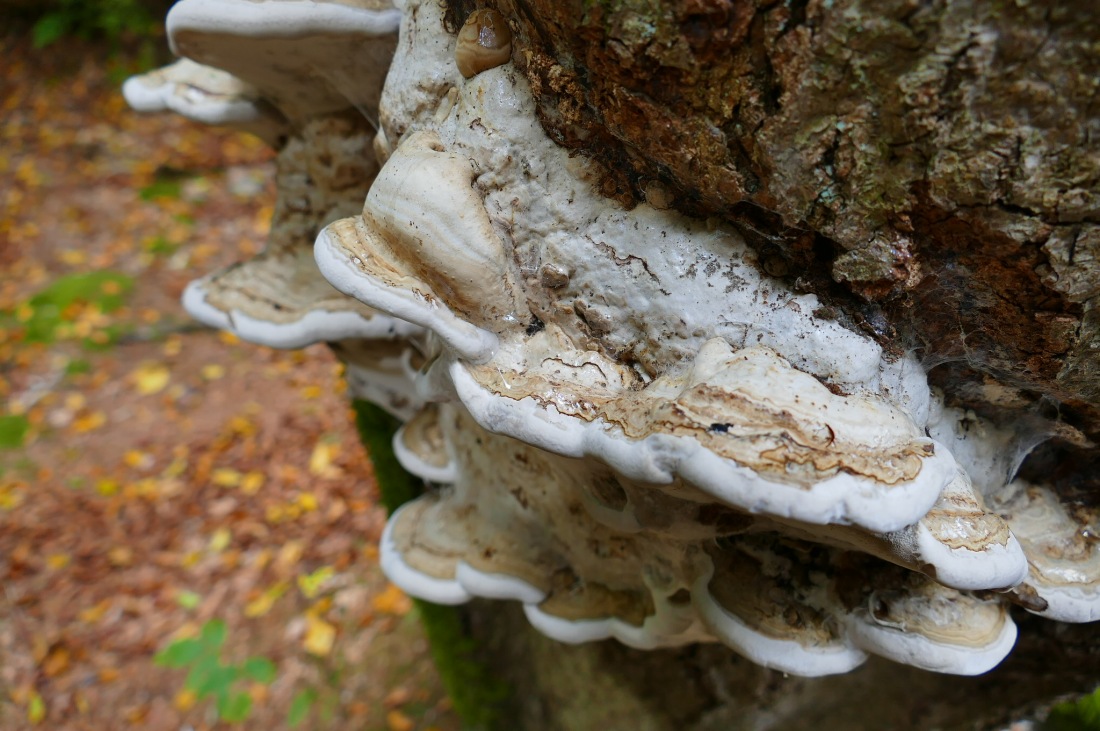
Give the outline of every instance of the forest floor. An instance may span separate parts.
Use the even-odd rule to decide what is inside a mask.
[[[384,521],[369,463],[352,424],[340,366],[322,345],[291,353],[256,347],[196,325],[180,308],[179,297],[188,280],[261,250],[274,200],[272,154],[254,138],[195,125],[172,115],[142,116],[127,110],[118,86],[138,62],[94,45],[69,42],[36,52],[22,39],[0,37],[0,440],[0,728],[181,730],[227,727],[224,715],[244,715],[244,729],[315,729],[457,729],[410,600],[381,576],[376,547]],[[200,682],[186,689],[188,671],[207,675],[206,694]],[[213,694],[224,702],[219,722]]]

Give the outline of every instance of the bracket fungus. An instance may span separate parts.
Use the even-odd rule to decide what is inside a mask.
[[[395,43],[399,12],[384,3],[222,0],[185,0],[174,5],[167,22],[172,48],[186,57],[161,70],[128,80],[124,89],[128,101],[139,111],[173,110],[193,120],[216,124],[232,123],[263,138],[278,149],[275,183],[278,193],[267,246],[258,256],[191,282],[183,296],[184,308],[207,325],[232,331],[249,342],[280,348],[296,348],[319,342],[331,342],[350,367],[349,381],[355,389],[405,419],[419,406],[405,367],[421,331],[417,326],[378,311],[340,294],[320,274],[313,260],[312,241],[323,225],[357,211],[379,168],[374,155],[378,99]]]
[[[185,57],[163,68],[126,80],[122,89],[126,101],[135,111],[146,112],[172,111],[188,119],[205,124],[231,126],[253,134],[272,145],[287,133],[287,121],[271,106],[263,101],[256,89],[225,71],[200,64]]]
[[[291,132],[279,155],[279,198],[270,247],[255,260],[198,281],[185,296],[192,313],[258,342],[289,347],[333,339],[355,389],[408,421],[394,441],[400,462],[432,487],[390,516],[380,557],[388,577],[410,594],[439,603],[462,603],[476,596],[518,601],[535,628],[566,643],[613,637],[640,649],[718,641],[761,664],[800,676],[848,672],[872,654],[939,672],[977,675],[1000,663],[1016,641],[1009,605],[1076,623],[1100,618],[1100,572],[1090,508],[1065,505],[1053,490],[1015,478],[1021,455],[1008,432],[973,416],[970,428],[933,388],[916,356],[886,352],[873,338],[829,316],[821,301],[775,276],[736,228],[672,211],[669,191],[654,181],[652,200],[630,209],[596,191],[594,164],[561,148],[542,128],[528,79],[508,61],[523,54],[498,11],[478,11],[456,38],[445,32],[438,2],[406,0],[398,12],[364,3],[182,0],[168,20],[175,49],[238,76],[284,116]],[[498,52],[482,64],[469,61],[482,45]],[[383,89],[380,79],[391,53],[395,59]],[[312,263],[302,242],[316,234]]]

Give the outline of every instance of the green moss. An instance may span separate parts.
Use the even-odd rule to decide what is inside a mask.
[[[487,731],[506,728],[506,720],[500,717],[510,693],[508,686],[495,677],[476,657],[476,645],[466,630],[462,616],[456,608],[415,600],[416,608],[429,640],[432,654],[443,683],[465,728],[474,731]],[[353,403],[360,438],[369,451],[384,506],[390,514],[403,504],[415,498],[423,490],[421,481],[404,470],[399,463],[392,448],[392,439],[400,425],[399,421],[379,407],[356,399]]]
[[[400,506],[418,496],[422,490],[420,481],[402,468],[395,455],[392,446],[392,438],[402,423],[377,405],[361,400],[353,400],[352,404],[356,415],[356,421],[361,441],[367,448],[373,465],[383,504],[388,514],[392,514]]]
[[[1041,726],[1042,731],[1100,731],[1100,689],[1075,701],[1059,703],[1053,707],[1047,719]]]

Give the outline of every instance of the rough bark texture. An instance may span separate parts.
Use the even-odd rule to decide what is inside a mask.
[[[532,82],[544,126],[554,139],[603,163],[602,192],[629,204],[640,200],[737,223],[762,255],[763,268],[823,297],[825,311],[872,334],[895,353],[916,348],[932,368],[931,377],[953,400],[987,415],[1024,410],[1063,425],[1032,459],[1045,472],[1059,464],[1058,485],[1063,491],[1097,492],[1100,472],[1084,451],[1100,437],[1100,155],[1096,89],[1100,71],[1100,7],[1093,4],[889,1],[733,2],[729,0],[493,0],[516,30],[513,58]],[[456,25],[474,3],[464,0],[448,7]]]
[[[464,0],[448,3],[449,21],[456,29],[473,7],[495,6],[509,19],[515,35],[513,58],[532,84],[542,124],[555,140],[602,164],[601,192],[628,205],[641,201],[734,222],[758,250],[764,269],[820,296],[824,313],[871,334],[895,354],[917,348],[949,402],[1047,437],[1021,469],[1056,485],[1064,500],[1096,503],[1100,488],[1100,284],[1100,113],[1100,5],[1089,3],[887,0],[736,2],[726,0]],[[1065,694],[1090,690],[1100,672],[1100,641],[1091,625],[1070,626],[1019,616],[1022,639],[1008,662],[984,677],[961,680],[876,661],[849,675],[819,680],[785,678],[713,646],[641,654],[611,643],[573,649],[541,638],[518,616],[473,607],[470,625],[519,692],[515,716],[526,729],[992,728]]]

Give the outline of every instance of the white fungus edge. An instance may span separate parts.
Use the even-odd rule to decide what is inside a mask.
[[[837,474],[806,489],[766,480],[754,471],[711,452],[690,437],[656,434],[637,440],[629,439],[598,421],[588,421],[565,415],[528,397],[517,400],[499,396],[478,384],[459,361],[450,364],[449,373],[459,398],[481,427],[554,453],[573,458],[595,457],[628,478],[655,484],[669,484],[677,475],[724,503],[755,513],[769,514],[813,524],[855,524],[880,533],[896,531],[917,522],[932,508],[942,489],[955,474],[956,466],[947,449],[937,443],[934,456],[924,459],[917,479],[893,486],[881,485],[873,480],[844,473]]]
[[[204,279],[192,282],[187,286],[181,299],[184,309],[197,320],[210,327],[231,332],[250,343],[281,349],[295,349],[305,347],[315,343],[357,338],[372,340],[390,340],[416,334],[420,329],[382,313],[377,313],[369,318],[352,311],[309,310],[298,320],[287,323],[277,323],[255,318],[237,309],[227,312],[208,303],[203,287]]]
[[[343,293],[393,316],[425,328],[435,333],[449,346],[462,356],[474,362],[483,362],[491,358],[498,345],[497,336],[458,317],[447,307],[429,302],[408,290],[388,286],[363,272],[332,238],[327,227],[319,233],[316,240],[314,254],[320,272],[331,285]]]

